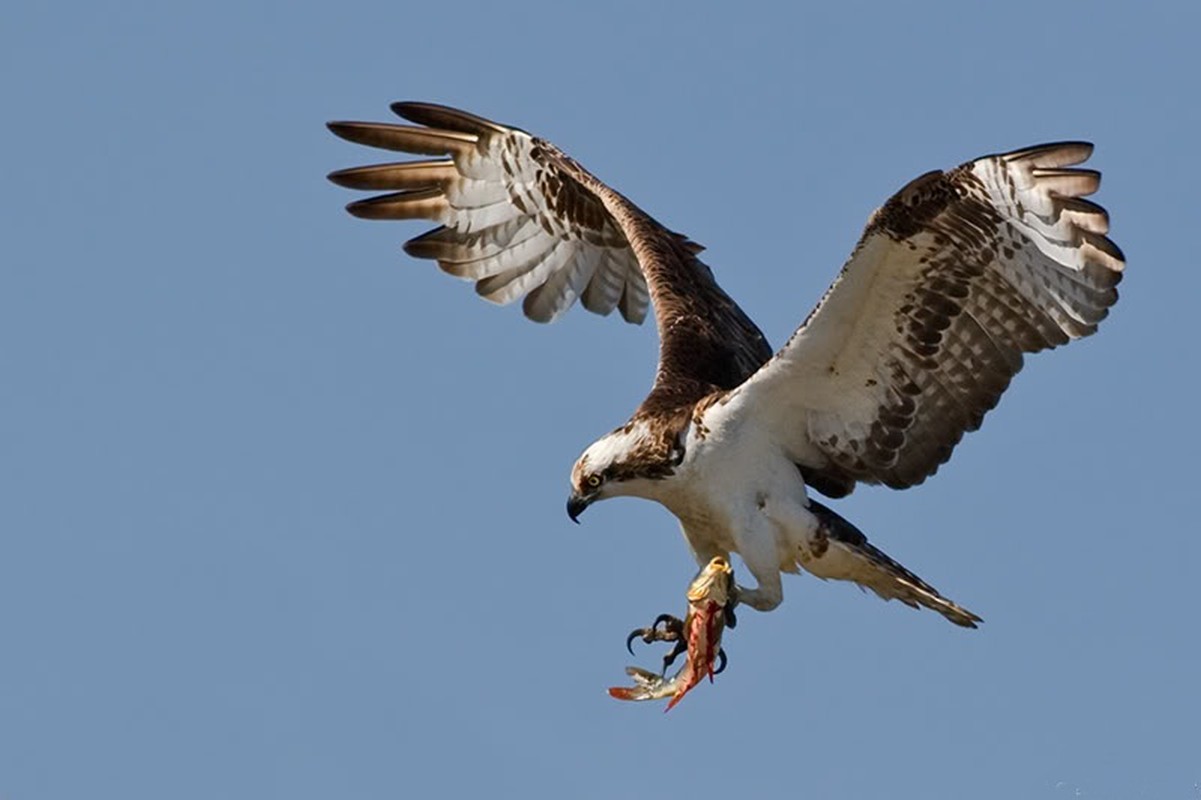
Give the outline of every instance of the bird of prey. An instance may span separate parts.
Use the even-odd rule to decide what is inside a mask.
[[[388,192],[349,204],[350,214],[372,220],[431,219],[441,226],[406,242],[408,255],[435,260],[450,275],[473,281],[478,294],[501,305],[523,298],[522,311],[532,320],[549,323],[577,302],[590,311],[640,323],[652,306],[659,335],[658,369],[650,393],[626,423],[588,446],[571,470],[567,512],[573,520],[597,500],[630,495],[660,502],[677,517],[698,566],[737,552],[757,584],[735,586],[735,601],[766,612],[783,601],[781,572],[807,571],[821,578],[852,581],[884,598],[936,610],[958,626],[974,627],[980,620],[869,543],[865,535],[809,493],[840,499],[860,483],[910,488],[934,474],[966,432],[979,428],[1029,354],[1092,334],[1116,300],[1124,256],[1108,237],[1108,214],[1084,197],[1098,190],[1100,173],[1078,167],[1093,151],[1087,142],[1062,142],[982,157],[947,171],[931,171],[908,183],[871,216],[861,238],[827,292],[789,340],[773,353],[761,331],[719,286],[695,242],[663,226],[547,140],[463,111],[429,103],[401,102],[391,110],[414,125],[361,122],[330,122],[332,133],[358,144],[436,158],[339,170],[328,178],[343,187]]]

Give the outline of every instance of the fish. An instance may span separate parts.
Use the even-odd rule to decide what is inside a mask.
[[[726,558],[719,556],[712,559],[690,584],[687,592],[688,610],[683,622],[669,615],[660,616],[651,628],[635,630],[627,641],[627,646],[640,635],[647,643],[659,640],[677,642],[675,649],[664,659],[664,672],[660,674],[634,666],[626,667],[626,673],[635,680],[633,686],[608,688],[608,694],[617,700],[642,701],[671,697],[664,711],[670,711],[692,689],[706,677],[712,682],[715,675],[724,669],[726,660],[721,641],[724,629],[735,625],[731,611],[734,586],[732,567]],[[680,652],[686,652],[686,663],[670,678],[666,678],[666,670]],[[666,623],[663,629],[658,628],[661,622]]]

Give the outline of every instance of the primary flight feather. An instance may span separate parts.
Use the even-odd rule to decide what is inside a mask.
[[[410,256],[434,259],[445,272],[475,282],[477,293],[496,303],[522,302],[526,317],[548,323],[579,301],[588,310],[640,323],[652,305],[659,334],[659,364],[651,391],[627,423],[589,446],[572,469],[568,512],[573,520],[596,500],[628,494],[658,501],[674,513],[699,565],[738,552],[758,586],[736,588],[738,602],[769,611],[782,601],[781,573],[804,569],[822,578],[854,581],[883,597],[935,609],[955,623],[973,628],[979,620],[876,548],[849,522],[809,496],[808,488],[837,499],[862,482],[903,488],[920,483],[945,463],[964,433],[978,428],[1029,354],[1092,334],[1115,300],[1125,260],[1108,237],[1108,216],[1084,197],[1098,190],[1100,173],[1076,167],[1090,157],[1092,145],[1069,141],[979,158],[946,172],[932,171],[910,182],[873,214],[860,241],[828,291],[783,348],[773,354],[761,331],[719,286],[691,240],[667,229],[546,140],[462,111],[434,104],[406,102],[391,107],[416,126],[363,122],[330,122],[336,136],[371,147],[439,158],[344,169],[328,177],[347,188],[389,192],[349,204],[350,213],[367,219],[428,219],[441,225],[405,244]]]

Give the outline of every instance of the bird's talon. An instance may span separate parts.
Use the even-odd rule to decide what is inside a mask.
[[[671,614],[660,614],[650,627],[634,629],[627,637],[626,646],[628,651],[633,656],[632,644],[635,639],[641,638],[644,643],[651,644],[657,641],[663,641],[683,643],[684,622]],[[674,654],[682,651],[678,646]]]
[[[659,640],[670,641],[674,641],[680,637],[684,628],[684,624],[682,620],[670,614],[660,614],[654,621],[652,628],[655,632],[655,638]],[[662,623],[664,631],[660,634],[658,630]]]
[[[654,627],[649,628],[644,628],[636,629],[629,634],[626,641],[626,646],[629,653],[633,656],[632,644],[635,639],[641,638],[644,643],[651,644],[662,637]]]
[[[719,649],[717,656],[717,664],[712,674],[715,676],[724,672],[727,665],[727,657],[723,649]]]

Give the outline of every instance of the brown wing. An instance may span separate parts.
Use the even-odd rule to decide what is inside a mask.
[[[907,185],[873,216],[858,246],[820,303],[780,352],[738,391],[738,407],[768,429],[807,471],[833,481],[861,481],[901,488],[920,483],[946,461],[965,432],[977,429],[1023,364],[1024,355],[1092,334],[1115,301],[1124,263],[1120,250],[1107,238],[1108,216],[1102,208],[1082,198],[1099,188],[1099,172],[1068,168],[1087,159],[1093,147],[1085,143],[1060,143],[982,158],[946,173],[932,171]]]
[[[641,323],[649,301],[654,304],[660,339],[660,359],[655,385],[643,407],[688,404],[716,389],[734,388],[769,358],[771,351],[759,330],[717,284],[710,270],[695,256],[702,248],[659,224],[550,143],[513,128],[444,106],[409,102],[391,106],[398,115],[423,127],[367,122],[333,122],[328,127],[341,138],[378,148],[447,158],[359,167],[331,173],[331,181],[349,188],[391,192],[349,204],[350,213],[366,219],[430,219],[442,225],[404,245],[410,256],[435,259],[445,272],[475,282],[478,294],[502,305],[524,296],[523,309],[528,318],[547,323],[565,311],[578,299],[590,311],[606,315],[617,307],[628,322]]]

